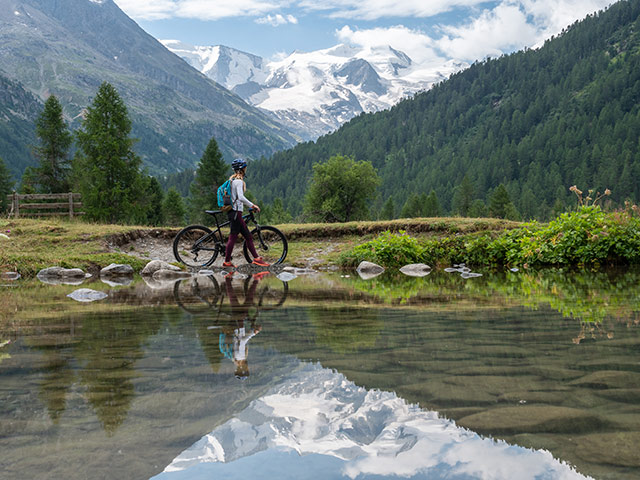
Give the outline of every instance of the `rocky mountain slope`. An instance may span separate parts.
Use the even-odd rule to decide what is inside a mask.
[[[0,158],[2,158],[12,174],[14,180],[18,178],[27,166],[34,165],[35,161],[31,153],[31,147],[35,142],[35,120],[43,107],[42,103],[32,94],[24,89],[20,84],[0,75]]]
[[[108,81],[114,85],[127,104],[134,124],[134,135],[140,138],[137,148],[150,170],[157,173],[176,171],[195,165],[211,136],[215,136],[224,154],[228,157],[239,155],[258,157],[293,145],[297,140],[289,132],[262,112],[248,105],[240,98],[198,72],[145,32],[110,0],[0,0],[0,73],[23,84],[26,88],[42,99],[51,94],[57,95],[63,104],[65,113],[75,126],[82,111],[90,102],[101,82]]]

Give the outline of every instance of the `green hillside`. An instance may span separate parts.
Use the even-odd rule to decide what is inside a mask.
[[[338,153],[373,162],[383,180],[378,201],[379,210],[387,198],[392,197],[396,206],[401,206],[412,192],[429,193],[433,188],[446,212],[451,212],[455,189],[467,174],[473,185],[476,198],[483,200],[501,183],[505,184],[514,203],[524,218],[548,218],[554,206],[576,204],[567,187],[576,184],[581,188],[611,189],[613,202],[640,199],[640,0],[620,2],[571,26],[536,50],[531,49],[476,63],[433,88],[401,103],[387,111],[359,116],[334,133],[274,155],[252,168],[251,187],[257,197],[268,203],[279,196],[293,213],[299,214],[313,164]]]

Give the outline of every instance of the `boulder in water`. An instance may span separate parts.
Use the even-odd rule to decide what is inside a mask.
[[[431,273],[431,266],[421,263],[416,264],[412,264],[406,265],[400,268],[400,272],[408,276],[417,277],[423,277]]]
[[[134,274],[133,267],[127,264],[117,264],[113,263],[103,268],[100,272],[100,276],[106,276],[104,277],[115,276],[129,276]]]

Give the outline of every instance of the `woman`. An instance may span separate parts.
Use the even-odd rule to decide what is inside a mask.
[[[228,213],[231,230],[226,249],[223,267],[228,268],[233,268],[236,266],[231,262],[233,249],[237,240],[239,233],[242,233],[250,253],[254,257],[252,264],[263,267],[269,266],[257,252],[251,235],[243,218],[243,209],[245,205],[249,208],[260,212],[259,206],[248,200],[244,195],[246,187],[244,180],[246,174],[247,162],[239,158],[233,161],[231,165],[235,173],[230,177],[231,183],[231,190],[232,208]]]

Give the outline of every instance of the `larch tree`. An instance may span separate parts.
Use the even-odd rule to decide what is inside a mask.
[[[220,185],[225,182],[230,174],[230,166],[226,164],[220,151],[216,140],[212,136],[197,166],[195,177],[190,187],[189,208],[190,217],[192,221],[201,222],[206,221],[206,216],[203,211],[207,209],[217,210],[217,190]]]
[[[88,108],[80,130],[76,134],[79,149],[74,159],[73,168],[73,176],[80,190],[87,217],[93,220],[115,223],[126,223],[144,221],[145,213],[143,197],[145,192],[143,177],[140,171],[141,159],[132,149],[136,140],[130,137],[131,123],[126,106],[117,91],[111,84],[104,82],[100,87],[92,103]]]
[[[40,144],[34,147],[34,153],[39,162],[35,170],[36,189],[41,193],[61,193],[69,191],[69,173],[70,169],[69,152],[73,138],[63,117],[63,109],[57,98],[53,94],[45,101],[44,109],[36,120],[36,134]]]

